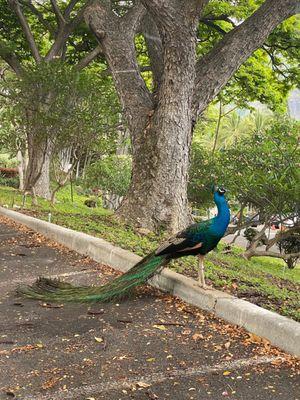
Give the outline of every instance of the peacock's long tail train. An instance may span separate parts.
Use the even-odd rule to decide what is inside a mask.
[[[63,282],[57,279],[39,278],[32,286],[22,286],[17,289],[18,294],[33,299],[54,302],[108,302],[128,296],[134,288],[144,283],[163,268],[168,263],[169,259],[166,255],[156,256],[153,252],[132,267],[132,268],[122,275],[102,286],[74,286],[68,283]]]

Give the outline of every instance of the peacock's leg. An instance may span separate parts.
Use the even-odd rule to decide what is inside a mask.
[[[210,289],[213,287],[206,285],[205,281],[204,270],[204,256],[202,255],[198,255],[199,268],[198,271],[198,285],[204,289]]]

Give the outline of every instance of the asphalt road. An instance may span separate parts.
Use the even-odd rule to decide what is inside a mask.
[[[139,290],[136,296],[119,304],[73,304],[57,305],[16,298],[14,290],[20,282],[32,282],[38,275],[57,276],[75,283],[88,284],[107,281],[115,273],[109,268],[52,243],[32,232],[1,219],[0,220],[0,399],[47,400],[88,400],[112,399],[160,400],[211,399],[270,400],[279,399],[300,400],[299,370],[296,361],[239,328],[227,324],[170,296],[146,287]]]

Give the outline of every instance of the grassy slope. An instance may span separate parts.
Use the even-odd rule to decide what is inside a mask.
[[[290,270],[286,269],[283,261],[266,257],[254,258],[247,262],[239,256],[240,249],[235,247],[234,254],[228,255],[222,254],[222,243],[218,249],[206,257],[206,276],[215,287],[232,293],[262,306],[298,320],[300,320],[300,312],[299,308],[300,300],[300,267]],[[85,197],[74,193],[74,204],[70,200],[70,188],[65,188],[58,195],[58,203],[52,208],[46,200],[39,200],[39,207],[32,207],[30,199],[26,200],[24,211],[47,221],[50,212],[52,222],[102,238],[142,256],[156,247],[163,238],[153,234],[146,236],[140,235],[128,226],[119,223],[110,212],[101,208],[89,208],[84,205]],[[195,258],[189,257],[173,263],[170,267],[177,271],[193,277],[197,276],[197,266]],[[20,206],[22,202],[22,196],[12,188],[0,187],[0,205],[6,205],[10,207],[14,204]]]

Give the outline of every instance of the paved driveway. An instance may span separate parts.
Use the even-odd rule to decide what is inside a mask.
[[[40,275],[58,275],[69,281],[83,284],[101,282],[111,279],[114,273],[111,269],[47,241],[33,232],[0,219],[0,399],[63,400],[137,399],[142,400],[222,399],[226,398],[252,400],[284,399],[291,400],[300,399],[299,377],[295,361],[281,353],[256,337],[250,336],[243,330],[227,324],[172,297],[149,288],[142,288],[136,296],[119,304],[89,305],[79,304],[54,305],[16,298],[14,290],[18,282],[30,282]]]

